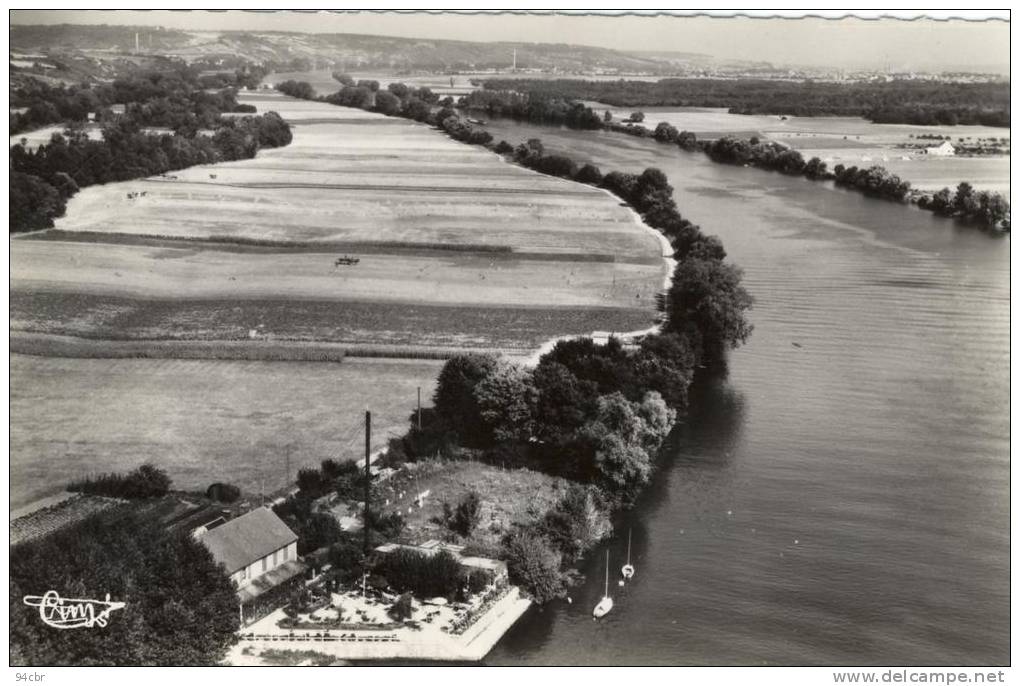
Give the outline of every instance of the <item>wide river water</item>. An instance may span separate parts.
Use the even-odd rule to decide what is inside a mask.
[[[682,214],[722,239],[731,258],[745,269],[745,285],[757,300],[751,317],[756,328],[750,342],[730,355],[728,376],[704,381],[695,389],[695,408],[666,451],[654,484],[607,545],[590,555],[586,583],[573,590],[573,604],[558,602],[528,612],[487,657],[490,664],[848,664],[1005,664],[1009,662],[1009,240],[916,209],[773,173],[714,164],[701,155],[627,136],[556,129],[490,121],[490,132],[514,144],[536,136],[551,150],[594,161],[605,171],[659,167],[669,176]],[[599,623],[590,614],[603,590],[604,550],[611,553],[613,611]],[[623,589],[616,586],[630,527],[637,577]]]

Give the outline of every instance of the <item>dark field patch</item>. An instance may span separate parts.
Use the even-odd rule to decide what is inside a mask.
[[[557,336],[587,334],[597,330],[622,332],[647,328],[651,323],[648,311],[618,308],[468,307],[392,303],[274,300],[141,299],[111,296],[11,290],[10,322],[12,330],[114,340],[242,340],[251,338],[266,339],[416,346],[499,348],[513,350],[536,348],[544,341]]]

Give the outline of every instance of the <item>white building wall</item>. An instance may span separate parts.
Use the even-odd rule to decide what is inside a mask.
[[[235,573],[231,578],[239,588],[246,586],[254,579],[289,561],[297,559],[296,541],[285,547],[281,548],[266,556],[257,560],[245,568]],[[263,571],[263,559],[266,563]]]

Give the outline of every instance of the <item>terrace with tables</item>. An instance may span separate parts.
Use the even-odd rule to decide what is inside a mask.
[[[517,588],[504,583],[491,586],[462,603],[448,603],[445,599],[413,600],[410,618],[397,622],[389,613],[399,596],[368,588],[363,590],[353,588],[313,600],[307,611],[294,613],[280,608],[239,632],[239,640],[227,658],[233,664],[248,662],[261,651],[276,649],[310,649],[342,659],[389,659],[480,660],[531,604],[520,596]]]

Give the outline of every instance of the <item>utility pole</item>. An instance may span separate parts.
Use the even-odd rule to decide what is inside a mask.
[[[421,388],[420,385],[417,389],[417,428],[420,432],[422,427],[421,414]]]
[[[371,412],[366,409],[365,416],[365,486],[364,493],[365,501],[363,522],[364,542],[364,554],[368,556],[370,543],[369,536],[369,512],[370,490],[371,479],[370,466],[371,436]]]

